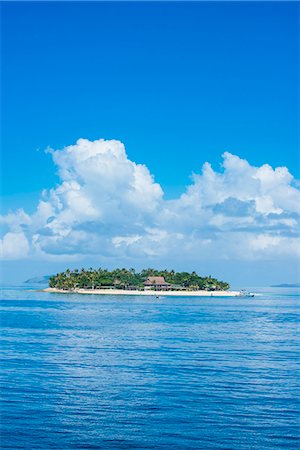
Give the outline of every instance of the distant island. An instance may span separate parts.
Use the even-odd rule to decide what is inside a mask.
[[[283,284],[275,285],[270,286],[272,287],[287,288],[298,288],[300,287],[300,283],[286,284],[288,283],[281,283]]]
[[[67,270],[49,278],[49,287],[67,291],[79,289],[91,290],[100,289],[131,290],[146,291],[144,290],[167,291],[195,291],[199,290],[210,291],[224,291],[228,290],[230,286],[227,282],[220,281],[210,276],[202,277],[195,272],[190,273],[186,272],[176,272],[173,270],[169,271],[165,270],[161,271],[154,269],[144,269],[139,273],[132,269],[117,269],[110,271],[101,268],[96,270],[90,268],[89,270],[81,269]]]
[[[25,281],[24,283],[27,284],[48,284],[51,277],[51,275],[45,275],[47,276],[43,276],[31,278]]]

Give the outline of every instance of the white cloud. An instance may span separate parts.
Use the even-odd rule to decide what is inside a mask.
[[[5,228],[4,236],[1,243],[3,258],[17,259],[26,257],[79,259],[84,256],[93,255],[111,257],[141,259],[145,257],[191,260],[222,259],[256,259],[290,257],[297,256],[299,251],[300,192],[295,181],[286,167],[273,168],[266,164],[260,167],[255,167],[239,157],[226,152],[223,156],[223,164],[220,171],[215,171],[209,163],[205,163],[201,173],[193,175],[192,182],[180,197],[171,201],[164,200],[161,186],[155,182],[147,167],[130,161],[121,142],[100,140],[92,142],[85,139],[79,139],[76,144],[60,150],[50,150],[61,180],[60,184],[49,191],[44,191],[34,214],[30,215],[21,210],[2,217],[1,221]]]
[[[116,236],[112,238],[112,242],[115,247],[117,248],[121,246],[123,244],[126,246],[128,246],[136,242],[142,238],[142,236],[138,235],[134,235],[130,236]]]
[[[29,252],[29,244],[27,239],[24,233],[20,232],[15,233],[13,232],[7,232],[4,236],[0,241],[0,255],[1,259],[22,259],[28,256]]]

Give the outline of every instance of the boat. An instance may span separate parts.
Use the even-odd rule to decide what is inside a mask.
[[[243,289],[239,292],[238,296],[241,297],[250,297],[252,298],[256,295],[250,292],[247,292],[247,291]]]

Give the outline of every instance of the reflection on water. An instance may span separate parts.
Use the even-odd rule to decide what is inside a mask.
[[[50,294],[11,288],[2,292],[1,319],[2,448],[19,449],[47,448],[66,449],[140,448],[167,449],[204,448],[249,449],[299,448],[299,406],[296,401],[299,390],[299,291],[270,290],[253,299],[225,298],[173,298],[89,296]]]

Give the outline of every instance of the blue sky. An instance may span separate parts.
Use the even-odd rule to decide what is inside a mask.
[[[259,167],[266,163],[273,167],[286,166],[294,177],[299,178],[299,33],[299,4],[292,2],[247,2],[137,3],[12,2],[2,4],[2,60],[3,66],[2,89],[2,118],[3,138],[2,203],[3,213],[22,207],[29,215],[34,212],[42,190],[54,188],[61,181],[50,154],[44,152],[45,148],[62,149],[82,138],[94,141],[101,138],[119,140],[124,143],[129,160],[146,165],[161,187],[165,201],[177,199],[191,182],[191,173],[200,173],[203,163],[210,162],[215,172],[219,171],[223,153],[228,152],[248,161],[251,166]]]

